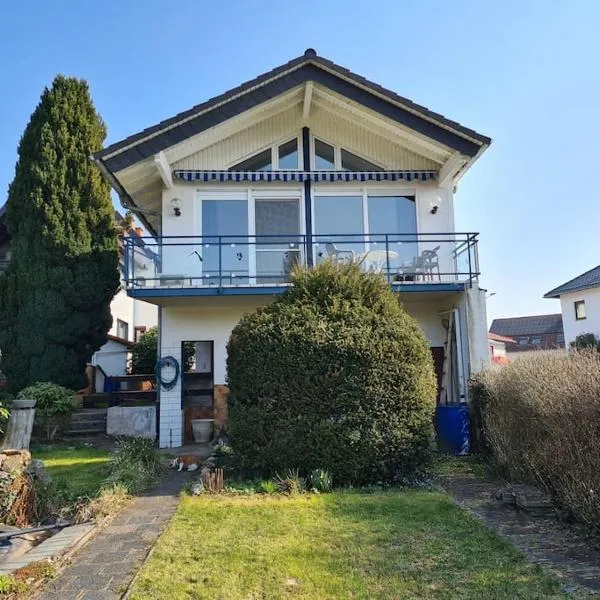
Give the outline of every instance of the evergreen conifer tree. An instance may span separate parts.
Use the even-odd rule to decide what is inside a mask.
[[[86,81],[58,75],[50,88],[45,89],[20,141],[14,180],[9,188],[5,223],[11,238],[11,261],[0,279],[0,349],[2,353],[0,367],[7,377],[10,389],[15,391],[37,381],[50,381],[75,390],[85,385],[85,368],[93,353],[105,343],[112,322],[110,303],[119,286],[117,241],[109,186],[90,159],[91,154],[102,148],[107,128],[94,108]]]

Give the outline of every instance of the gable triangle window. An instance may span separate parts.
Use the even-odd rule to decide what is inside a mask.
[[[253,155],[246,159],[230,167],[228,171],[265,171],[288,170],[297,170],[300,168],[299,163],[299,146],[298,137],[281,143],[277,143],[266,149]]]
[[[358,172],[370,172],[383,171],[382,167],[347,150],[336,145],[331,144],[315,137],[313,144],[313,155],[312,159],[313,167],[316,171],[323,170],[351,171]]]

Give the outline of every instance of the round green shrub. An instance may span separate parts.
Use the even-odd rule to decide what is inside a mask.
[[[43,429],[46,440],[50,441],[54,439],[58,431],[65,428],[68,422],[71,413],[73,409],[73,404],[72,399],[74,392],[62,386],[49,382],[37,382],[23,389],[18,393],[17,398],[22,399],[36,400],[36,404],[35,423]]]
[[[362,272],[359,265],[335,265],[327,261],[312,270],[295,270],[291,288],[271,304],[243,317],[233,331],[228,344],[228,371],[230,419],[229,434],[241,467],[258,469],[269,474],[298,466],[305,475],[317,468],[326,469],[338,483],[392,482],[419,474],[429,461],[433,434],[432,422],[436,395],[436,382],[429,346],[416,321],[406,313],[381,275]]]

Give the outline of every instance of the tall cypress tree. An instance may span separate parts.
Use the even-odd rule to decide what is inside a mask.
[[[94,108],[86,81],[57,75],[50,89],[45,89],[20,142],[14,180],[9,188],[6,216],[6,223],[12,242],[12,259],[7,269],[0,279],[0,333],[1,367],[13,392],[37,381],[49,381],[75,389],[83,387],[85,368],[93,353],[105,343],[112,322],[110,303],[119,286],[117,241],[109,186],[90,160],[91,154],[102,148],[107,128]]]

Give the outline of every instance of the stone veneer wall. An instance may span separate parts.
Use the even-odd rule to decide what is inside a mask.
[[[228,404],[229,388],[227,385],[217,384],[214,387],[214,399],[213,403],[214,409],[214,431],[216,436],[227,424],[228,420]]]

